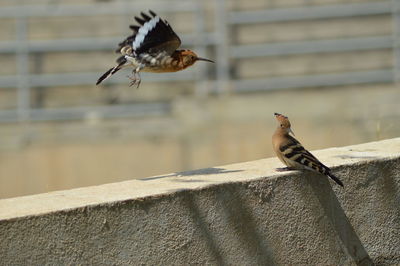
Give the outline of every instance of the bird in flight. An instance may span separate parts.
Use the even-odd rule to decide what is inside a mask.
[[[279,113],[275,113],[276,120],[278,121],[278,127],[273,135],[272,140],[273,148],[277,156],[287,167],[277,169],[278,171],[297,170],[308,170],[322,174],[328,176],[332,179],[339,185],[343,187],[342,181],[334,175],[332,173],[330,168],[326,166],[322,163],[313,155],[308,151],[292,136],[289,134],[292,133],[290,122],[287,117]]]
[[[192,50],[178,50],[181,44],[181,40],[166,20],[161,18],[153,11],[149,10],[149,15],[141,11],[141,17],[134,17],[138,24],[129,26],[133,30],[133,34],[129,36],[119,44],[116,52],[122,55],[116,60],[117,64],[106,72],[97,80],[96,85],[107,79],[121,69],[128,67],[133,67],[132,74],[129,78],[131,80],[130,87],[136,84],[138,88],[141,82],[140,71],[157,73],[170,72],[176,72],[184,69],[192,65],[197,61],[201,61],[214,62],[211,60],[199,57]]]

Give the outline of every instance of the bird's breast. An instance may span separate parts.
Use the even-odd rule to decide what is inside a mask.
[[[162,56],[160,57],[154,57],[149,60],[144,60],[143,64],[145,65],[143,71],[150,72],[160,73],[167,72],[175,72],[183,69],[183,67],[180,61],[169,56]]]

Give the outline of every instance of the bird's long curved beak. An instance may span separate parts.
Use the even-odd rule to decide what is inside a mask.
[[[200,61],[204,61],[208,62],[215,63],[215,62],[209,59],[198,57],[197,56],[197,60]]]

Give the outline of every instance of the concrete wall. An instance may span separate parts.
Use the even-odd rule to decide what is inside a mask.
[[[295,172],[279,173],[273,169],[282,165],[274,158],[199,170],[152,177],[92,187],[0,200],[0,265],[58,265],[63,264],[130,265],[177,265],[198,264],[221,265],[371,265],[373,261],[378,265],[400,265],[400,138],[376,142],[317,151],[315,155],[332,168],[346,186],[342,188],[323,177],[315,174]]]

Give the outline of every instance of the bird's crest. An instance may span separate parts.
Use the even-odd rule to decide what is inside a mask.
[[[287,129],[291,127],[290,121],[289,120],[287,116],[277,113],[274,113],[275,116],[278,122],[280,123],[281,127]]]

